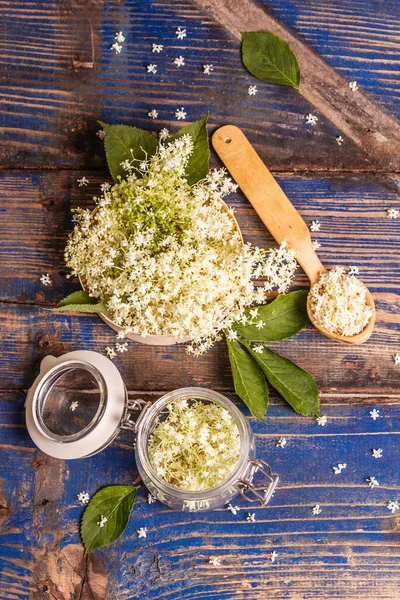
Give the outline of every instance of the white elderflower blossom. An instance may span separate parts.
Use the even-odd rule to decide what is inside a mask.
[[[86,187],[89,183],[89,181],[85,176],[81,177],[83,178],[77,179],[78,185],[80,187]]]
[[[378,410],[374,408],[370,413],[369,413],[371,417],[374,421],[378,418],[380,417],[380,415],[379,410]]]
[[[40,282],[45,286],[50,286],[52,285],[52,281],[49,274],[42,274],[40,278]]]
[[[146,68],[148,73],[156,74],[157,72],[157,65],[152,63],[150,64],[148,64]]]
[[[174,113],[177,120],[185,120],[186,118],[187,113],[186,113],[184,108],[183,107],[180,109],[176,109],[175,113]]]
[[[366,479],[368,485],[372,490],[374,487],[378,487],[380,485],[378,481],[377,481],[375,477],[372,476]]]
[[[399,502],[395,501],[388,501],[387,503],[387,507],[392,513],[393,515],[396,511],[400,510],[400,506]]]
[[[185,38],[187,35],[186,29],[180,27],[179,26],[175,32],[177,38],[181,40]]]
[[[84,505],[88,503],[89,501],[90,496],[89,495],[87,492],[80,492],[77,496],[78,501],[82,504]]]
[[[194,398],[188,404],[188,400],[178,400],[168,405],[168,416],[154,430],[149,440],[148,447],[150,461],[158,476],[179,489],[193,491],[202,491],[214,486],[226,479],[236,465],[240,452],[240,437],[238,428],[233,418],[225,408],[213,403],[207,404]]]
[[[252,513],[248,512],[247,514],[246,521],[249,523],[254,523],[256,521],[256,517],[255,513]]]
[[[128,350],[128,342],[127,342],[120,344],[121,343],[116,343],[116,346],[117,352],[122,353],[127,352]]]
[[[336,136],[335,139],[338,145],[342,145],[343,141],[344,143],[344,138],[340,135],[338,136]]]
[[[110,347],[106,347],[105,350],[107,355],[111,360],[117,356],[117,355],[114,349]]]
[[[219,559],[216,557],[209,557],[208,562],[213,566],[220,566],[220,559]]]
[[[108,521],[107,517],[105,517],[102,515],[101,514],[100,519],[97,523],[97,525],[101,528],[105,527],[104,526]]]
[[[153,109],[148,112],[148,116],[153,119],[157,119],[158,117],[158,111],[155,109]]]
[[[68,267],[85,281],[88,293],[103,302],[111,319],[122,328],[117,339],[122,339],[132,332],[141,336],[156,335],[192,339],[188,352],[197,355],[206,352],[217,339],[220,331],[227,330],[233,340],[232,325],[244,317],[246,309],[265,300],[265,293],[275,289],[280,293],[287,291],[297,266],[294,253],[285,242],[278,248],[266,250],[243,243],[230,212],[224,209],[222,199],[237,188],[222,169],[214,170],[193,186],[189,185],[184,175],[187,162],[193,149],[192,139],[188,134],[168,142],[168,130],[161,131],[158,151],[153,156],[139,160],[127,159],[122,163],[128,178],[103,189],[103,195],[97,201],[97,211],[79,209],[76,213],[76,224],[67,244],[65,255]],[[111,347],[108,351],[114,359],[115,350]],[[264,283],[258,288],[256,282],[261,279]]]
[[[248,95],[250,96],[254,96],[256,95],[258,90],[256,85],[250,85],[248,88]]]
[[[163,45],[159,44],[152,43],[152,52],[155,53],[159,53],[163,51]]]
[[[156,502],[157,500],[155,496],[154,496],[150,493],[148,493],[147,500],[148,504],[150,505]]]
[[[147,527],[141,527],[137,530],[138,538],[145,538],[147,537],[147,533],[148,529]]]
[[[359,268],[356,266],[350,266],[349,269],[348,273],[350,276],[359,275]]]
[[[275,445],[276,445],[276,447],[284,448],[286,446],[287,442],[286,438],[284,437],[280,437]]]
[[[400,365],[400,352],[393,354],[394,365],[396,365],[394,366]]]
[[[169,130],[166,128],[162,128],[159,134],[159,140],[161,141],[166,140],[169,136]]]
[[[209,75],[214,69],[212,64],[204,64],[203,67],[203,73]]]
[[[397,219],[400,212],[398,209],[393,208],[389,208],[388,210],[387,208],[387,217],[390,219]]]
[[[382,458],[383,449],[381,448],[377,448],[379,449],[372,449],[372,456],[377,459]]]
[[[120,54],[123,46],[116,41],[111,45],[111,49],[114,49],[116,53],[116,54]]]
[[[252,351],[255,353],[262,354],[263,352],[264,346],[260,344],[261,345],[256,345],[252,347]]]
[[[316,418],[317,422],[317,424],[321,426],[325,426],[327,423],[327,417],[326,415],[322,415],[322,416]]]
[[[306,122],[307,124],[314,125],[318,122],[318,118],[317,116],[310,113],[305,116]]]
[[[345,469],[347,467],[346,463],[340,463],[335,467],[334,465],[332,468],[335,474],[340,474],[344,468]]]
[[[350,82],[349,83],[349,87],[353,92],[358,90],[358,88],[357,81],[352,81]]]
[[[69,409],[73,412],[75,411],[79,404],[79,402],[78,401],[74,401],[70,403]]]
[[[342,267],[335,267],[330,270],[321,274],[318,282],[311,287],[309,298],[313,314],[318,325],[330,332],[348,336],[352,336],[361,332],[369,321],[372,315],[372,309],[366,302],[367,289],[358,278],[347,275]]]
[[[123,43],[125,40],[125,38],[122,31],[120,31],[115,34],[115,40],[119,43]]]
[[[314,249],[315,250],[319,250],[317,249],[321,248],[321,244],[317,241],[319,240],[314,240],[312,241],[312,245]]]
[[[322,509],[321,509],[319,504],[316,504],[312,509],[312,514],[317,515],[319,515],[322,511]]]
[[[104,140],[105,138],[105,131],[101,129],[96,132],[96,136],[99,137],[100,140]]]
[[[320,230],[321,224],[319,220],[314,220],[311,222],[310,231],[313,232],[319,232]]]
[[[226,508],[235,516],[240,509],[240,507],[238,506],[233,506],[233,505],[229,503]]]
[[[278,553],[276,551],[272,551],[267,557],[273,564],[275,562],[277,557],[278,557]]]
[[[185,65],[185,61],[184,57],[180,55],[181,56],[177,57],[173,60],[173,64],[174,64],[178,67],[180,67]]]

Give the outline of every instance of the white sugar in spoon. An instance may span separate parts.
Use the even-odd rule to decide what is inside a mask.
[[[297,260],[307,275],[312,285],[318,281],[320,274],[326,271],[319,259],[313,247],[309,230],[305,222],[285,194],[243,133],[237,126],[227,125],[217,129],[212,138],[212,144],[217,153],[269,231],[280,245],[285,239],[290,247],[295,251]],[[374,302],[371,294],[367,288],[366,302],[372,308],[372,316],[362,332],[353,336],[346,336],[330,332],[316,323],[311,307],[310,295],[308,296],[307,307],[309,318],[318,331],[330,338],[343,343],[358,344],[364,343],[372,334],[376,315]]]

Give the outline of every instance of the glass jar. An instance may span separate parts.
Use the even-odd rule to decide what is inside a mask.
[[[247,420],[233,403],[223,395],[208,389],[194,387],[178,389],[168,393],[153,403],[142,400],[129,401],[124,383],[116,366],[106,357],[95,352],[79,351],[69,353],[57,358],[49,356],[42,361],[39,375],[28,392],[26,403],[26,421],[28,430],[34,442],[42,451],[51,456],[65,460],[85,457],[95,454],[109,445],[122,429],[132,430],[136,435],[136,445],[135,452],[138,471],[149,492],[159,500],[172,508],[189,511],[197,511],[216,508],[230,502],[238,493],[249,501],[267,505],[279,480],[266,462],[256,458],[255,438]],[[158,476],[152,466],[149,457],[149,440],[156,426],[168,413],[168,408],[173,402],[193,399],[208,403],[214,403],[228,410],[237,425],[240,438],[240,454],[237,462],[229,476],[216,486],[200,492],[182,490],[172,486]]]

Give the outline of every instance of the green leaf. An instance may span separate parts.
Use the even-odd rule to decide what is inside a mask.
[[[107,309],[105,305],[100,302],[95,304],[72,304],[60,306],[53,309],[58,312],[67,312],[74,311],[72,312],[93,313],[106,313]]]
[[[87,292],[83,290],[79,290],[68,295],[68,296],[61,300],[57,307],[57,308],[65,306],[72,304],[76,305],[79,304],[95,304],[99,301],[96,299],[91,297]]]
[[[121,163],[126,160],[132,160],[133,157],[139,161],[150,158],[157,150],[158,146],[158,141],[154,136],[143,130],[132,126],[120,125],[109,125],[99,121],[105,132],[105,136],[104,141],[107,161],[109,169],[114,181],[117,181],[120,175],[123,180],[126,176],[126,171],[121,167]],[[141,173],[136,173],[138,177]]]
[[[243,345],[248,349],[261,368],[272,387],[276,389],[281,395],[292,407],[298,413],[305,416],[313,415],[320,416],[319,403],[319,397],[317,385],[313,376],[299,367],[287,358],[283,357],[264,346],[262,353],[255,353],[248,342],[243,341]]]
[[[308,291],[304,290],[300,290],[285,295],[283,294],[278,295],[271,303],[257,307],[258,315],[254,318],[251,316],[250,309],[246,311],[246,317],[255,324],[244,325],[239,322],[233,326],[234,330],[242,337],[248,340],[271,342],[277,341],[291,337],[295,335],[309,323],[309,318],[307,312],[307,301]],[[256,326],[260,321],[264,323],[263,327],[259,328]]]
[[[138,487],[130,486],[110,486],[102,489],[94,495],[84,512],[81,524],[81,535],[85,548],[85,556],[99,547],[109,545],[118,539],[125,529],[129,519],[136,498],[136,494]],[[102,517],[108,519],[102,528],[96,523],[100,522]]]
[[[244,65],[248,71],[258,78],[270,82],[287,85],[298,89],[300,82],[300,69],[295,55],[288,44],[278,36],[272,33],[266,32],[244,32],[242,35],[242,58]]]
[[[196,183],[207,175],[209,170],[209,161],[210,155],[208,135],[206,126],[207,124],[208,112],[202,119],[186,126],[181,129],[174,135],[170,137],[168,141],[172,141],[180,137],[185,134],[191,135],[194,147],[191,155],[188,161],[185,174],[189,184],[192,185]]]
[[[236,341],[229,340],[226,338],[231,366],[235,390],[238,396],[243,400],[250,410],[252,415],[262,421],[268,406],[269,395],[267,383],[262,371],[250,354]]]

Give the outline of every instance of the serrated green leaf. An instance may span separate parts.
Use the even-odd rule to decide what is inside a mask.
[[[253,324],[244,325],[238,322],[232,328],[242,337],[248,340],[271,342],[285,339],[294,336],[309,323],[309,318],[307,312],[307,300],[308,292],[304,290],[292,292],[288,294],[280,294],[269,304],[257,307],[258,315],[254,318],[251,316],[250,309],[245,312],[246,316]],[[263,327],[256,327],[259,322],[263,323]]]
[[[83,290],[79,290],[70,294],[61,300],[57,307],[58,308],[72,304],[76,305],[79,304],[94,304],[99,303],[97,299],[91,297],[87,292]]]
[[[273,33],[265,32],[244,32],[242,35],[242,58],[244,65],[248,71],[258,78],[270,82],[287,85],[298,89],[300,82],[300,69],[295,55],[288,44],[281,38]]]
[[[267,382],[264,375],[257,363],[247,351],[236,341],[226,338],[233,377],[235,391],[239,397],[243,400],[250,410],[252,415],[262,421],[268,406],[269,395]]]
[[[292,407],[296,412],[302,415],[307,416],[313,415],[320,416],[318,389],[314,378],[311,374],[304,370],[288,359],[274,352],[265,346],[262,353],[256,353],[251,349],[251,345],[243,340],[243,345],[247,348],[262,370],[272,387],[278,391],[281,395]]]
[[[120,125],[109,125],[99,121],[105,132],[105,136],[104,140],[107,162],[111,175],[116,182],[119,176],[123,179],[126,178],[126,171],[121,167],[121,163],[126,160],[132,160],[132,156],[139,161],[150,158],[157,150],[158,146],[158,140],[153,136],[144,130],[132,126]],[[136,173],[138,177],[141,173]]]
[[[106,313],[107,309],[105,305],[101,303],[95,304],[70,304],[55,308],[54,310],[58,312],[71,312],[94,313],[92,314],[99,313]]]
[[[191,135],[193,142],[193,151],[188,161],[185,172],[185,175],[189,184],[192,185],[196,183],[207,175],[209,170],[209,161],[210,155],[208,135],[206,124],[207,126],[208,112],[203,118],[180,129],[177,133],[170,137],[168,141],[172,141],[180,137],[185,134]]]
[[[94,495],[84,512],[81,524],[81,535],[85,548],[85,556],[99,547],[108,545],[117,540],[124,531],[128,522],[134,504],[136,499],[136,494],[138,487],[130,486],[109,486],[102,489]],[[98,524],[102,518],[108,519],[102,528]]]

